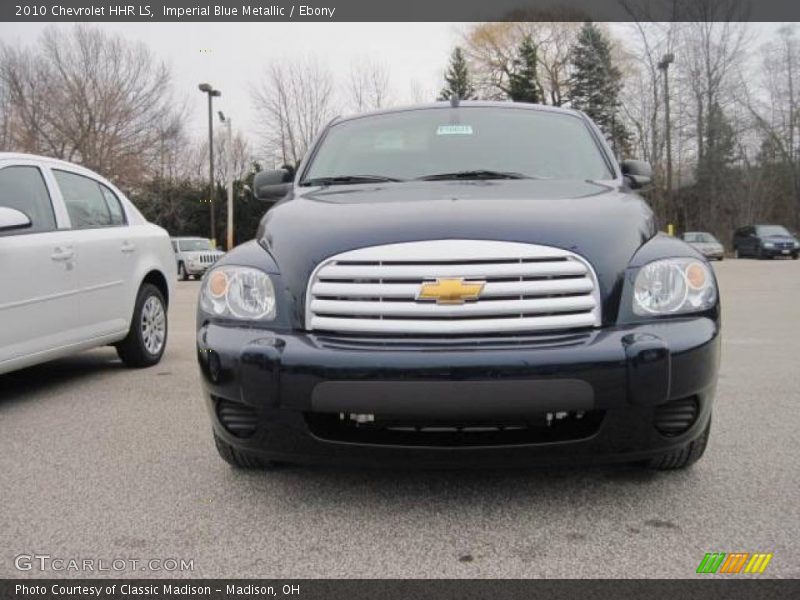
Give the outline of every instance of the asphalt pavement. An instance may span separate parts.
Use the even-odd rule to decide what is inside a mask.
[[[706,552],[769,552],[775,555],[762,577],[800,577],[800,261],[729,260],[715,264],[723,297],[723,356],[711,438],[705,458],[684,472],[656,473],[629,466],[501,471],[413,471],[293,467],[261,472],[237,472],[217,457],[201,392],[193,344],[194,309],[199,283],[181,283],[171,308],[168,350],[161,364],[145,371],[126,370],[108,347],[0,377],[0,577],[157,576],[294,578],[298,577],[691,577]],[[192,571],[142,571],[140,567],[100,572],[17,570],[15,556],[37,554],[66,560],[104,560],[193,560]]]

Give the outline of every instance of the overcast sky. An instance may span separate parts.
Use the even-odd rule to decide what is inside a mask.
[[[147,44],[153,52],[172,67],[176,91],[188,99],[193,111],[191,125],[197,136],[206,133],[206,98],[196,89],[199,82],[207,81],[222,91],[222,96],[215,100],[215,108],[232,117],[234,129],[246,131],[253,144],[259,144],[253,132],[256,118],[249,93],[252,82],[263,77],[267,67],[274,61],[299,56],[315,56],[328,65],[336,79],[345,79],[354,60],[364,57],[387,64],[393,97],[402,102],[410,102],[412,81],[432,95],[439,90],[449,54],[459,35],[461,26],[449,23],[204,23],[99,23],[94,26]],[[0,39],[13,44],[29,43],[36,40],[48,23],[0,23]],[[56,27],[70,27],[70,24],[55,24]]]
[[[171,66],[177,95],[186,99],[191,110],[190,133],[195,137],[206,135],[206,98],[196,89],[199,82],[207,81],[223,92],[214,107],[232,116],[234,129],[243,131],[259,151],[256,117],[250,97],[251,84],[264,76],[266,69],[273,61],[300,56],[315,56],[328,65],[338,83],[345,81],[353,61],[366,57],[387,65],[394,102],[411,102],[412,81],[431,98],[442,86],[442,76],[450,53],[465,28],[464,24],[438,23],[172,23],[96,23],[97,27],[147,44],[153,52]],[[11,44],[27,44],[35,41],[48,23],[0,23],[0,39]],[[751,24],[756,37],[763,41],[781,24]],[[627,24],[611,24],[612,34],[624,35]],[[72,27],[66,23],[55,27]]]

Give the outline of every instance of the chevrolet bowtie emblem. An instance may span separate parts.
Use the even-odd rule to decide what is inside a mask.
[[[417,300],[428,301],[436,301],[437,304],[462,304],[468,300],[477,300],[485,285],[485,281],[473,281],[465,282],[463,278],[449,278],[445,279],[438,279],[434,282],[425,282],[423,283],[417,296]]]

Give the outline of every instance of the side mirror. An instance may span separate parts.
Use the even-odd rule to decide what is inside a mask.
[[[286,195],[292,187],[293,176],[288,170],[284,169],[261,171],[255,175],[253,183],[254,191],[254,195],[260,200],[265,201],[274,202]]]
[[[650,164],[644,161],[628,159],[623,161],[620,166],[623,175],[632,189],[641,189],[651,184],[653,179],[652,168]]]
[[[0,232],[13,231],[32,227],[32,223],[30,219],[26,214],[19,210],[7,207],[0,207]]]

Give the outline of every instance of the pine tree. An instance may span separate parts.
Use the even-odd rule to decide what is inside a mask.
[[[469,74],[468,67],[461,48],[456,46],[451,55],[449,67],[445,73],[445,87],[440,91],[439,100],[449,100],[453,95],[457,95],[459,99],[463,100],[476,99],[476,93]]]
[[[619,95],[621,88],[621,72],[612,64],[610,43],[594,23],[586,22],[580,32],[571,56],[573,74],[570,80],[570,88],[569,97],[573,108],[583,111],[600,127],[618,153],[627,146],[629,136],[619,116]]]
[[[515,102],[540,103],[542,99],[537,71],[537,49],[530,35],[525,35],[518,48],[516,56],[512,63],[512,70],[509,76],[509,83],[507,92],[510,99]]]

